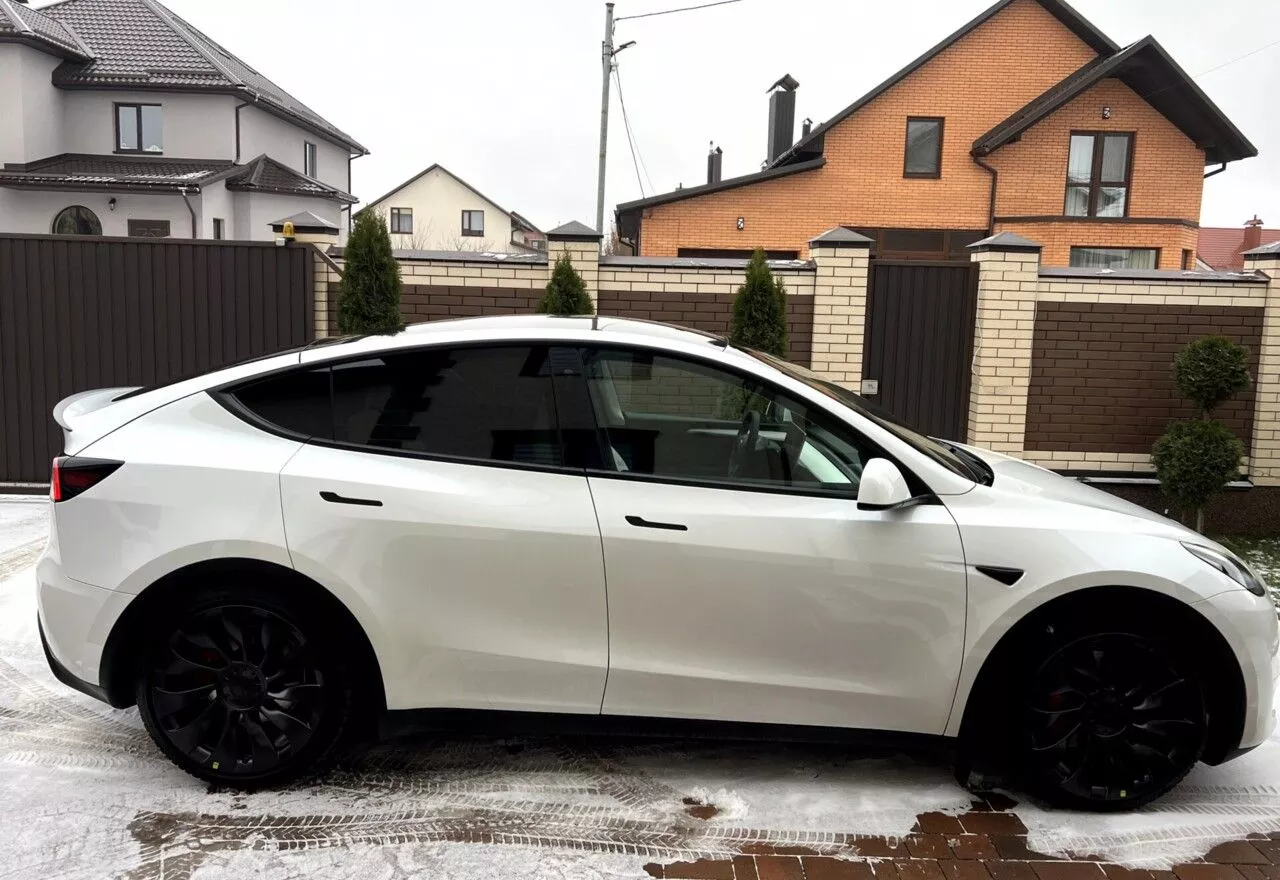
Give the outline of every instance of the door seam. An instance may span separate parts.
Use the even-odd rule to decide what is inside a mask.
[[[600,541],[602,581],[604,587],[606,634],[606,663],[605,678],[597,714],[603,715],[603,709],[607,691],[612,660],[611,653],[611,617],[609,607],[608,568],[605,553],[603,529],[600,523],[598,507],[595,501],[590,478],[584,475],[591,503]]]

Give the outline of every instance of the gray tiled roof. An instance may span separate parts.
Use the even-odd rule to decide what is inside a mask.
[[[174,191],[182,187],[198,188],[219,180],[225,180],[227,188],[234,191],[258,192],[321,197],[350,203],[356,201],[351,195],[301,174],[263,155],[240,166],[226,160],[189,160],[139,156],[63,155],[24,165],[8,165],[0,168],[0,186],[46,189],[79,189],[120,190],[156,189]]]
[[[247,163],[237,172],[227,177],[227,188],[236,191],[264,192],[325,197],[353,203],[357,200],[351,195],[300,173],[263,154]]]
[[[92,55],[67,26],[41,11],[10,0],[0,0],[0,36],[21,37],[46,45],[64,54],[84,59]]]
[[[141,157],[64,155],[21,166],[6,166],[0,169],[0,185],[33,187],[129,189],[146,188],[175,189],[182,186],[197,186],[237,167],[225,160],[183,160]]]
[[[263,105],[264,109],[287,117],[357,151],[368,152],[358,142],[155,0],[60,0],[41,9],[44,17],[74,30],[93,54],[91,60],[67,60],[54,71],[54,83],[63,87],[105,86],[200,89],[236,92]]]

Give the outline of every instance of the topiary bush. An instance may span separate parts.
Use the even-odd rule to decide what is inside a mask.
[[[390,239],[384,219],[379,213],[368,211],[358,215],[343,253],[345,262],[338,305],[338,328],[342,334],[373,334],[397,332],[405,327],[400,310],[402,283],[399,266],[393,256]]]
[[[1190,343],[1179,352],[1174,361],[1174,378],[1181,395],[1196,404],[1202,414],[1210,412],[1219,404],[1234,394],[1249,389],[1251,382],[1247,362],[1247,350],[1222,336],[1207,336]]]
[[[546,292],[536,307],[537,313],[569,316],[578,315],[589,315],[594,313],[594,307],[586,288],[585,283],[566,254],[558,258],[555,264],[551,278],[546,287]]]
[[[1181,394],[1195,405],[1199,414],[1198,420],[1173,423],[1154,445],[1151,458],[1164,493],[1181,510],[1195,512],[1196,531],[1204,531],[1204,504],[1236,476],[1245,446],[1224,425],[1210,418],[1210,411],[1234,394],[1248,388],[1252,382],[1247,367],[1248,355],[1245,349],[1222,336],[1210,336],[1188,343],[1175,358],[1173,369],[1175,382]]]
[[[1214,420],[1174,422],[1153,446],[1152,458],[1164,492],[1178,508],[1196,511],[1196,529],[1203,530],[1203,508],[1206,502],[1227,483],[1237,477],[1239,461],[1244,454],[1243,444],[1227,427]]]
[[[733,304],[729,340],[735,346],[752,348],[785,358],[787,350],[787,331],[785,289],[780,281],[775,280],[770,270],[763,249],[757,249],[746,266],[746,281],[739,289]]]

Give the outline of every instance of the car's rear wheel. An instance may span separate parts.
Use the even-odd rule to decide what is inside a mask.
[[[141,664],[136,684],[138,708],[148,732],[168,757],[190,774],[213,783],[248,789],[278,785],[306,773],[321,770],[344,737],[352,710],[352,680],[340,636],[299,602],[267,590],[227,590],[202,591],[195,599],[170,607],[151,624],[148,652]]]
[[[1109,631],[1056,637],[1050,632],[1050,646],[1040,650],[1028,668],[1021,695],[1023,769],[1029,788],[1057,805],[1092,810],[1131,809],[1158,798],[1176,785],[1199,760],[1209,733],[1205,699],[1190,657],[1141,632]]]

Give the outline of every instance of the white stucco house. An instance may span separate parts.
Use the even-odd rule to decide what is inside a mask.
[[[386,220],[394,248],[402,250],[479,251],[499,253],[525,253],[546,250],[546,235],[520,214],[502,208],[470,184],[439,164],[433,164],[379,198],[372,201],[357,212],[374,211],[381,213]]]
[[[34,9],[24,0],[0,0],[0,232],[151,236],[210,239],[271,240],[287,218],[304,217],[310,226],[340,236],[349,226],[352,159],[369,153],[363,146],[155,0],[61,0]]]

